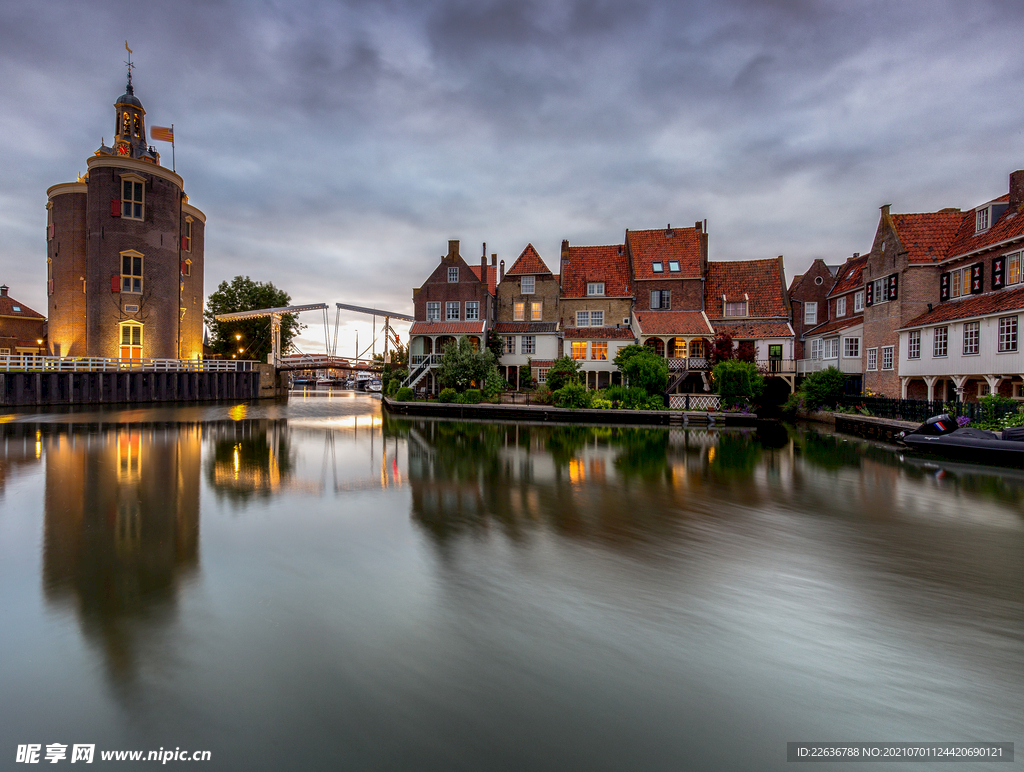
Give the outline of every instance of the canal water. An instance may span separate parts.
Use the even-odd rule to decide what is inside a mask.
[[[68,745],[93,744],[98,767],[133,768],[132,763],[101,762],[102,751],[211,751],[210,770],[785,770],[787,741],[999,741],[1024,742],[1024,474],[981,467],[938,466],[902,456],[896,448],[802,428],[721,431],[452,422],[391,418],[372,397],[351,394],[271,403],[3,416],[0,436],[0,769],[15,768],[18,745]],[[916,763],[914,769],[959,767]]]

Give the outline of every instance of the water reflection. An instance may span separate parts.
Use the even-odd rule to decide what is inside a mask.
[[[59,426],[39,426],[45,461],[43,580],[46,599],[56,606],[74,608],[86,638],[103,652],[104,659],[117,684],[132,681],[144,637],[173,622],[180,585],[198,571],[201,426],[192,424],[169,426],[129,424],[101,432],[81,425]]]

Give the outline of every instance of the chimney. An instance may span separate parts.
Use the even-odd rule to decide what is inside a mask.
[[[487,262],[486,251],[481,257],[480,266],[481,264],[481,281],[486,289],[488,286],[488,267]],[[486,248],[486,244],[484,244],[484,248]]]
[[[449,240],[449,245],[447,258],[453,259],[459,256],[459,240]]]
[[[702,225],[701,221],[696,221],[694,227],[697,232],[701,232],[702,230]]]
[[[491,264],[492,270],[496,270],[497,260],[497,255],[496,253],[492,253],[491,258]]]
[[[855,252],[852,256],[853,259],[859,258],[860,254],[859,252]]]
[[[504,281],[505,269],[505,261],[503,260],[501,261],[500,262],[500,281]]]
[[[666,237],[673,237],[673,233],[670,222],[666,228]]]
[[[1010,211],[1016,211],[1024,202],[1024,170],[1019,170],[1011,173],[1009,177],[1009,207]]]
[[[0,297],[7,297],[9,288],[7,285],[0,285]]]

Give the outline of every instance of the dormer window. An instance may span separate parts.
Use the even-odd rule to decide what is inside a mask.
[[[605,293],[605,286],[603,282],[589,282],[587,285],[587,296],[603,296]]]
[[[680,266],[679,261],[675,260],[669,260],[669,268],[670,272],[680,272]]]
[[[724,305],[724,317],[747,317],[747,300],[742,301],[726,301]]]
[[[989,228],[990,222],[989,218],[990,216],[990,209],[987,207],[976,211],[976,233],[979,233]]]
[[[663,273],[663,261],[656,261],[652,263],[652,269],[654,273]]]

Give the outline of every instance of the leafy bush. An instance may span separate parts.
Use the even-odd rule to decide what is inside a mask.
[[[845,374],[835,367],[831,366],[809,375],[803,382],[801,389],[805,396],[805,402],[808,407],[816,409],[822,406],[835,407],[839,397],[843,395],[847,379]]]
[[[624,400],[628,390],[627,388],[621,385],[612,384],[608,386],[604,391],[604,398],[614,402],[620,402]]]
[[[590,407],[594,409],[611,409],[613,405],[612,401],[608,399],[597,397],[592,398]]]
[[[474,384],[484,384],[493,369],[496,374],[495,357],[489,349],[478,350],[469,340],[467,336],[463,336],[456,342],[451,342],[446,345],[436,371],[438,381],[442,386],[462,391]]]
[[[650,347],[637,345],[623,347],[616,356],[614,362],[629,384],[630,388],[642,388],[648,395],[661,394],[667,386],[669,377],[668,364],[667,360],[655,353]]]
[[[395,399],[399,401],[413,401],[414,397],[414,393],[412,387],[400,387],[395,394]]]
[[[764,378],[753,363],[739,361],[734,359],[720,362],[713,367],[712,374],[712,379],[715,391],[719,394],[723,408],[729,408],[739,403],[743,403],[761,396],[764,389]]]
[[[450,403],[456,401],[457,393],[454,388],[443,388],[438,395],[438,402]]]
[[[534,385],[532,377],[532,367],[528,359],[528,364],[520,365],[519,370],[519,385],[521,389],[530,389]]]
[[[482,397],[482,392],[478,389],[467,389],[464,395],[464,400],[466,404],[480,404]]]
[[[591,405],[592,394],[584,386],[576,381],[569,381],[559,389],[552,392],[552,402],[556,407],[560,407],[578,409],[589,408]]]
[[[568,356],[563,356],[555,360],[548,372],[546,381],[547,385],[553,392],[559,390],[568,383],[573,382],[578,382],[578,374],[580,370],[580,366],[577,361]]]
[[[400,388],[401,383],[401,379],[394,377],[387,382],[385,393],[388,396],[394,396]]]
[[[552,400],[552,392],[550,388],[546,383],[542,383],[537,388],[534,394],[534,400],[540,404],[551,404]]]

